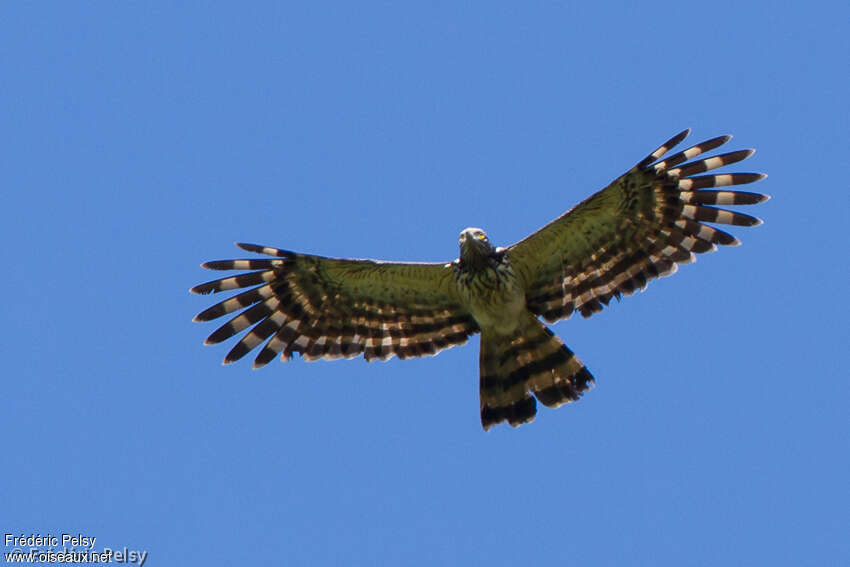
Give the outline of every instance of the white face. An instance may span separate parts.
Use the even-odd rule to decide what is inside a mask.
[[[460,235],[459,242],[462,246],[467,240],[484,242],[488,242],[487,236],[483,230],[479,228],[474,227],[470,227],[463,230]]]

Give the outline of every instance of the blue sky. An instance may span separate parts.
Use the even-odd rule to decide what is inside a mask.
[[[441,565],[837,565],[850,563],[850,464],[846,226],[848,222],[848,6],[841,2],[612,4],[572,3],[317,3],[186,4],[183,3],[5,4],[0,10],[0,180],[4,189],[2,248],[3,455],[0,524],[7,534],[79,533],[97,538],[95,548],[148,550],[148,565]],[[240,240],[330,256],[439,261],[457,257],[457,235],[465,226],[482,226],[497,245],[517,241],[625,171],[661,142],[687,126],[694,141],[732,132],[731,149],[755,147],[759,153],[733,170],[769,173],[756,187],[774,199],[748,211],[766,220],[759,228],[732,229],[744,246],[720,250],[587,320],[575,317],[552,327],[597,376],[597,385],[579,404],[540,412],[532,425],[481,431],[478,414],[478,340],[425,359],[366,364],[363,360],[279,364],[253,373],[248,362],[221,367],[227,348],[201,346],[214,327],[190,322],[212,300],[186,291],[212,275],[198,267],[205,260],[246,256],[231,245]]]

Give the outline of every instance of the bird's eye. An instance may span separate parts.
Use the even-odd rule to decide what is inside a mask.
[[[486,237],[484,233],[478,233],[477,235],[476,233],[476,238],[484,240]]]

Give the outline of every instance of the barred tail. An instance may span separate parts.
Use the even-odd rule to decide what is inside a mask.
[[[481,341],[480,364],[480,402],[482,427],[487,430],[493,425],[506,421],[513,427],[532,421],[536,414],[536,402],[532,394],[547,407],[557,408],[567,402],[576,401],[595,381],[590,373],[568,347],[534,316],[529,313],[514,336],[501,336],[483,331]]]

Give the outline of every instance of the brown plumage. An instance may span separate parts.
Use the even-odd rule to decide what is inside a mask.
[[[240,311],[208,337],[207,344],[219,343],[249,328],[225,357],[225,364],[239,359],[261,345],[253,367],[263,366],[279,355],[288,361],[294,352],[309,360],[362,356],[368,360],[429,355],[466,341],[470,335],[481,331],[480,376],[481,423],[485,429],[504,420],[514,426],[534,419],[537,400],[551,408],[578,399],[594,380],[582,363],[537,317],[552,321],[567,317],[575,310],[587,318],[612,300],[644,288],[649,280],[675,272],[677,265],[692,262],[695,254],[716,249],[716,245],[738,245],[737,238],[703,223],[755,226],[759,219],[712,205],[752,205],[768,199],[762,194],[712,189],[755,182],[765,175],[753,173],[698,175],[748,158],[753,150],[736,151],[695,161],[688,161],[729,141],[729,136],[717,137],[658,161],[688,134],[687,130],[675,136],[605,188],[533,234],[508,248],[494,248],[481,229],[469,228],[460,233],[460,258],[447,264],[404,263],[326,258],[248,244],[236,244],[242,249],[272,257],[263,259],[214,261],[202,265],[212,270],[251,270],[246,273],[201,284],[191,289],[195,294],[250,288],[199,313],[194,320],[207,321]]]

